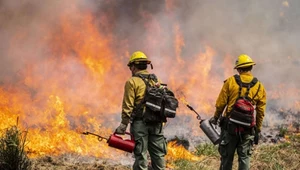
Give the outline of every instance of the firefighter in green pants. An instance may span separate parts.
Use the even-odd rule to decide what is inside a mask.
[[[134,151],[135,161],[133,166],[133,170],[147,170],[148,168],[147,153],[149,152],[151,159],[151,165],[154,170],[165,170],[165,160],[164,158],[167,152],[166,142],[165,138],[163,134],[163,122],[145,123],[143,120],[144,108],[140,104],[144,98],[146,86],[142,78],[135,76],[139,74],[145,75],[149,75],[149,72],[147,70],[147,64],[151,64],[147,57],[142,51],[137,51],[132,54],[128,63],[128,66],[132,73],[132,76],[125,84],[123,100],[122,107],[122,119],[120,124],[117,128],[115,132],[118,134],[124,134],[126,130],[129,123],[131,122],[130,131],[133,135],[135,140],[135,147]],[[156,82],[148,80],[148,82],[153,86]],[[157,85],[160,86],[159,82]]]
[[[233,162],[235,151],[237,151],[238,157],[238,164],[239,170],[250,170],[250,160],[252,149],[253,144],[258,144],[258,140],[259,138],[265,111],[266,105],[266,93],[264,87],[262,83],[258,81],[249,89],[250,85],[246,87],[238,85],[243,83],[250,84],[254,78],[251,73],[252,68],[255,64],[251,58],[247,55],[243,54],[238,57],[238,58],[235,64],[235,68],[238,71],[239,75],[230,77],[224,82],[223,86],[216,102],[216,110],[214,116],[210,119],[210,123],[217,124],[219,118],[220,118],[221,134],[221,141],[219,145],[219,151],[221,158],[220,170],[231,170]],[[252,118],[253,122],[257,122],[255,126],[246,126],[248,122],[244,121],[245,117],[241,116],[234,119],[233,116],[236,109],[233,107],[235,104],[237,99],[240,95],[243,96],[247,96],[255,107],[256,115]],[[238,84],[236,77],[240,77],[238,78],[243,82]]]

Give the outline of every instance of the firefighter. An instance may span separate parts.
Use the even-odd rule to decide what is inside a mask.
[[[136,109],[137,107],[142,101],[144,97],[145,93],[146,86],[144,81],[140,77],[134,76],[139,74],[148,75],[147,65],[152,63],[142,51],[137,51],[132,54],[127,65],[132,73],[132,77],[125,83],[124,95],[123,97],[121,122],[119,126],[115,131],[115,133],[120,134],[124,134],[126,130],[129,123],[130,123],[130,131],[133,135],[135,140],[135,147],[134,151],[135,161],[133,165],[133,170],[147,170],[148,168],[147,153],[149,152],[151,159],[151,165],[153,169],[158,170],[165,170],[165,157],[167,150],[165,137],[164,137],[162,128],[163,124],[162,122],[153,123],[149,124],[143,121],[143,113],[146,109]],[[153,81],[148,81],[152,86],[156,83]]]
[[[240,86],[236,83],[235,75],[225,80],[223,86],[219,95],[216,101],[216,109],[214,115],[209,121],[213,124],[217,124],[218,121],[221,128],[221,141],[218,148],[221,158],[220,170],[231,170],[233,162],[235,151],[237,151],[238,157],[238,164],[239,170],[250,170],[250,156],[251,158],[253,144],[258,144],[258,139],[259,139],[266,106],[266,92],[264,87],[262,83],[258,81],[255,85],[248,90],[244,87],[239,90]],[[233,106],[239,96],[239,92],[241,95],[245,95],[246,91],[248,93],[248,97],[253,100],[251,102],[255,107],[256,115],[253,120],[256,121],[255,127],[247,127],[239,126],[235,123],[230,121],[230,115],[232,114]],[[250,83],[254,78],[251,71],[255,63],[248,55],[243,54],[238,57],[236,61],[234,69],[236,69],[239,74],[240,80],[244,83]]]

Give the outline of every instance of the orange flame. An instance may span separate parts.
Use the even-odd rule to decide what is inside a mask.
[[[170,161],[179,159],[183,159],[193,161],[199,161],[203,159],[203,157],[194,155],[183,147],[182,145],[178,145],[177,146],[176,141],[173,141],[168,143],[168,153],[166,157],[166,159]]]
[[[79,11],[74,4],[69,10],[75,11],[72,19],[68,18],[68,11],[59,21],[59,28],[49,31],[43,30],[44,35],[39,39],[41,43],[36,46],[43,50],[42,45],[47,44],[49,48],[42,52],[49,57],[41,57],[37,60],[26,62],[26,66],[19,71],[15,82],[4,84],[0,87],[0,105],[1,119],[0,128],[3,129],[15,124],[16,118],[20,117],[21,127],[28,130],[28,148],[32,157],[48,154],[58,155],[64,152],[73,152],[88,155],[113,158],[112,154],[121,152],[108,147],[106,142],[99,142],[96,138],[84,136],[78,133],[87,130],[99,133],[105,136],[109,136],[117,125],[120,118],[122,91],[126,78],[130,76],[130,72],[126,67],[126,63],[129,56],[126,47],[118,49],[125,57],[115,53],[113,42],[114,35],[101,31],[94,22],[95,16],[88,12]],[[168,77],[164,77],[164,81],[168,82],[169,88],[177,90],[178,95],[185,94],[189,100],[200,103],[196,109],[208,114],[212,109],[210,104],[206,102],[208,94],[193,96],[193,91],[199,88],[206,88],[212,91],[212,80],[208,75],[211,68],[214,51],[209,47],[203,52],[191,57],[193,61],[185,74],[177,68],[183,68],[187,62],[181,57],[184,44],[184,38],[179,24],[174,21],[174,46],[175,62],[166,52],[162,53],[165,63],[164,67],[173,68]],[[160,41],[153,38],[153,33],[160,37],[162,33],[159,21],[148,13],[142,12],[143,16],[150,20],[144,25],[149,34],[147,38],[149,47],[155,48]],[[172,152],[183,154],[190,159],[194,159],[187,151],[169,148]],[[18,37],[12,41],[11,51],[15,53],[15,49],[19,44]],[[182,114],[190,114],[185,107],[178,110]],[[100,20],[109,27],[108,19],[104,16]],[[26,39],[26,33],[20,34],[22,39]],[[192,125],[195,129],[199,129],[198,124]],[[190,74],[192,72],[198,72],[197,76]],[[181,100],[187,104],[185,97]]]

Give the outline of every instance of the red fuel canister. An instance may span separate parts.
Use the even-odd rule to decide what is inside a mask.
[[[130,139],[124,139],[120,136],[116,135],[115,133],[111,135],[107,141],[108,145],[111,147],[112,147],[128,152],[133,152],[135,145],[135,143],[134,138],[132,134],[128,132],[125,132],[126,135],[130,135]]]

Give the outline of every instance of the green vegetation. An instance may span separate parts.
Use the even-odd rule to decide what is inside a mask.
[[[30,168],[31,163],[24,149],[25,149],[26,139],[27,132],[22,132],[16,127],[18,126],[13,126],[9,128],[0,133],[1,134],[0,141],[0,169],[3,170],[26,170]]]
[[[284,137],[286,135],[287,131],[287,127],[281,126],[279,129],[279,135],[280,137]]]
[[[286,141],[275,144],[269,143],[264,143],[254,147],[254,151],[251,160],[251,170],[262,170],[260,169],[269,170],[296,170],[300,169],[300,134],[289,134],[286,130],[284,133]],[[195,153],[193,154],[204,158],[199,161],[194,161],[194,162],[181,159],[175,161],[176,170],[191,170],[189,169],[198,170],[214,170],[219,168],[220,160],[218,152],[217,147],[212,144],[201,144],[196,147]],[[237,169],[237,154],[234,161],[233,169]]]
[[[212,144],[204,143],[205,144],[201,144],[196,147],[196,151],[195,154],[199,156],[200,155],[208,156],[217,157],[219,156],[218,149],[218,147]]]

